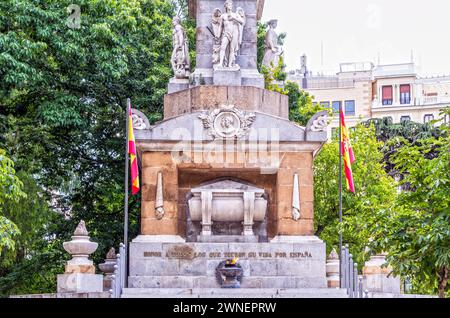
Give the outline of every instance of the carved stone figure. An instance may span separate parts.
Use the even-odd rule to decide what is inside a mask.
[[[184,29],[180,23],[180,18],[177,16],[173,18],[173,27],[174,25],[173,34],[173,50],[171,58],[172,68],[177,79],[182,79],[189,78],[190,72],[190,63],[188,43],[188,39],[186,33]]]
[[[271,67],[272,65],[277,66],[279,61],[279,58],[281,54],[280,49],[278,46],[278,36],[275,30],[277,26],[278,20],[272,20],[268,22],[269,28],[266,34],[265,39],[265,53],[262,64],[267,67]]]
[[[236,58],[243,39],[243,30],[246,22],[245,11],[241,8],[237,8],[237,12],[233,12],[233,0],[227,0],[224,5],[225,13],[222,13],[219,8],[214,10],[212,18],[212,28],[210,30],[214,37],[213,54],[213,60],[214,68],[240,68],[236,63]]]

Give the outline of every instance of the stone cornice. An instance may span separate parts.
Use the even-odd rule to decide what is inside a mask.
[[[193,19],[196,19],[197,7],[197,0],[189,0],[188,5],[189,17]],[[264,8],[265,0],[257,0],[257,12],[256,17],[258,22],[259,21],[261,20]]]

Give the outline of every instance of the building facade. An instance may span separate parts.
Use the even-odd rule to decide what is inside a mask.
[[[319,75],[313,75],[309,72],[302,72],[307,68],[302,65],[302,70],[290,72],[288,76],[288,80],[298,83],[300,87],[314,96],[314,102],[333,109],[333,113],[337,114],[341,105],[346,117],[347,125],[352,128],[359,122],[372,118],[391,117],[394,123],[398,123],[409,120],[420,123],[426,123],[438,118],[441,110],[450,105],[450,76],[430,77],[419,77],[415,63],[394,64],[374,66],[371,62],[362,62],[360,63],[345,63],[340,65],[340,70],[337,74],[329,76]],[[339,125],[338,116],[335,115],[329,127],[329,137]]]

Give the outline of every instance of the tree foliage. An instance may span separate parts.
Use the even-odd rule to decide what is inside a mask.
[[[22,190],[22,183],[16,175],[13,162],[7,157],[4,150],[0,148],[0,264],[4,258],[4,254],[15,249],[15,237],[20,234],[20,232],[16,225],[7,217],[9,210],[7,206],[8,202],[16,202],[21,199],[25,198],[25,194]]]
[[[24,180],[24,190],[28,198],[12,205],[9,215],[22,233],[18,238],[16,252],[8,256],[11,261],[0,266],[0,294],[46,292],[55,290],[55,279],[51,274],[61,270],[62,263],[68,255],[62,250],[62,242],[68,239],[81,219],[85,220],[91,237],[100,244],[93,258],[97,264],[111,246],[118,246],[122,236],[125,135],[125,99],[130,96],[134,108],[141,109],[152,122],[162,119],[163,98],[171,72],[170,63],[172,35],[172,17],[177,13],[171,0],[122,0],[112,1],[82,0],[75,2],[81,9],[80,28],[71,28],[66,24],[68,19],[67,7],[74,2],[67,0],[5,0],[0,3],[0,129],[0,146],[8,151],[7,155],[16,163],[17,174]],[[130,236],[137,235],[139,219],[139,196],[130,201]],[[194,31],[189,24],[186,31],[192,39]]]
[[[386,171],[393,177],[400,176],[401,178],[401,173],[396,169],[392,157],[396,154],[397,150],[404,146],[405,141],[411,144],[416,144],[424,139],[431,138],[439,138],[447,133],[431,123],[427,123],[423,124],[410,121],[405,121],[401,123],[394,124],[391,117],[380,118],[371,119],[363,123],[367,127],[374,125],[376,132],[377,139],[383,143],[381,150],[384,154],[383,160]],[[436,154],[432,151],[426,155],[429,156],[434,157]]]
[[[401,183],[408,185],[408,191],[402,191],[395,202],[395,209],[384,218],[386,222],[377,230],[377,238],[372,244],[378,248],[389,251],[388,260],[393,267],[395,273],[410,279],[416,292],[429,293],[438,292],[440,297],[444,297],[445,293],[448,289],[448,283],[450,264],[450,154],[450,138],[447,133],[444,137],[432,138],[432,137],[411,142],[405,139],[402,140],[403,146],[397,150],[392,159],[396,169],[405,176]],[[442,126],[443,130],[448,130],[447,126]]]
[[[387,175],[381,162],[384,154],[380,151],[381,143],[375,138],[375,130],[372,126],[368,128],[359,124],[350,135],[356,159],[352,167],[356,193],[353,194],[345,190],[345,179],[343,179],[343,220],[342,227],[339,223],[339,150],[338,141],[334,139],[331,143],[325,145],[315,160],[314,169],[314,177],[315,223],[316,235],[321,237],[327,244],[328,252],[333,248],[338,249],[339,230],[343,233],[344,243],[349,244],[352,253],[361,267],[368,256],[364,252],[377,228],[384,220],[379,217],[385,215],[382,211],[391,212],[391,205],[396,196],[396,190],[395,181]]]

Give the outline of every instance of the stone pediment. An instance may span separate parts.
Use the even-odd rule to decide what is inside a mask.
[[[218,192],[251,192],[264,194],[265,190],[253,186],[238,182],[230,180],[223,180],[219,181],[202,185],[191,190],[192,193],[200,193],[205,191]]]
[[[196,112],[169,119],[152,126],[145,130],[136,130],[136,139],[140,141],[204,141],[208,142],[216,139],[212,136],[209,129],[204,127],[204,123],[199,117],[203,114],[207,115],[209,112]],[[256,117],[252,124],[248,135],[242,138],[243,140],[252,138],[252,131],[257,133],[260,128],[269,132],[272,128],[277,130],[277,138],[282,141],[305,141],[305,129],[287,120],[259,113],[255,113]],[[269,134],[269,141],[272,139]]]
[[[235,140],[257,142],[262,138],[268,142],[286,142],[290,143],[307,142],[327,142],[327,137],[326,126],[327,116],[326,112],[319,113],[312,117],[306,128],[302,127],[286,119],[258,112],[254,112],[255,116],[246,128],[246,133],[242,135],[236,134]],[[142,130],[135,130],[136,140],[139,142],[173,142],[188,141],[209,142],[222,139],[216,136],[211,135],[211,127],[205,127],[205,121],[200,118],[211,114],[207,111],[184,114],[180,116],[168,119]],[[145,118],[145,122],[149,121]]]

